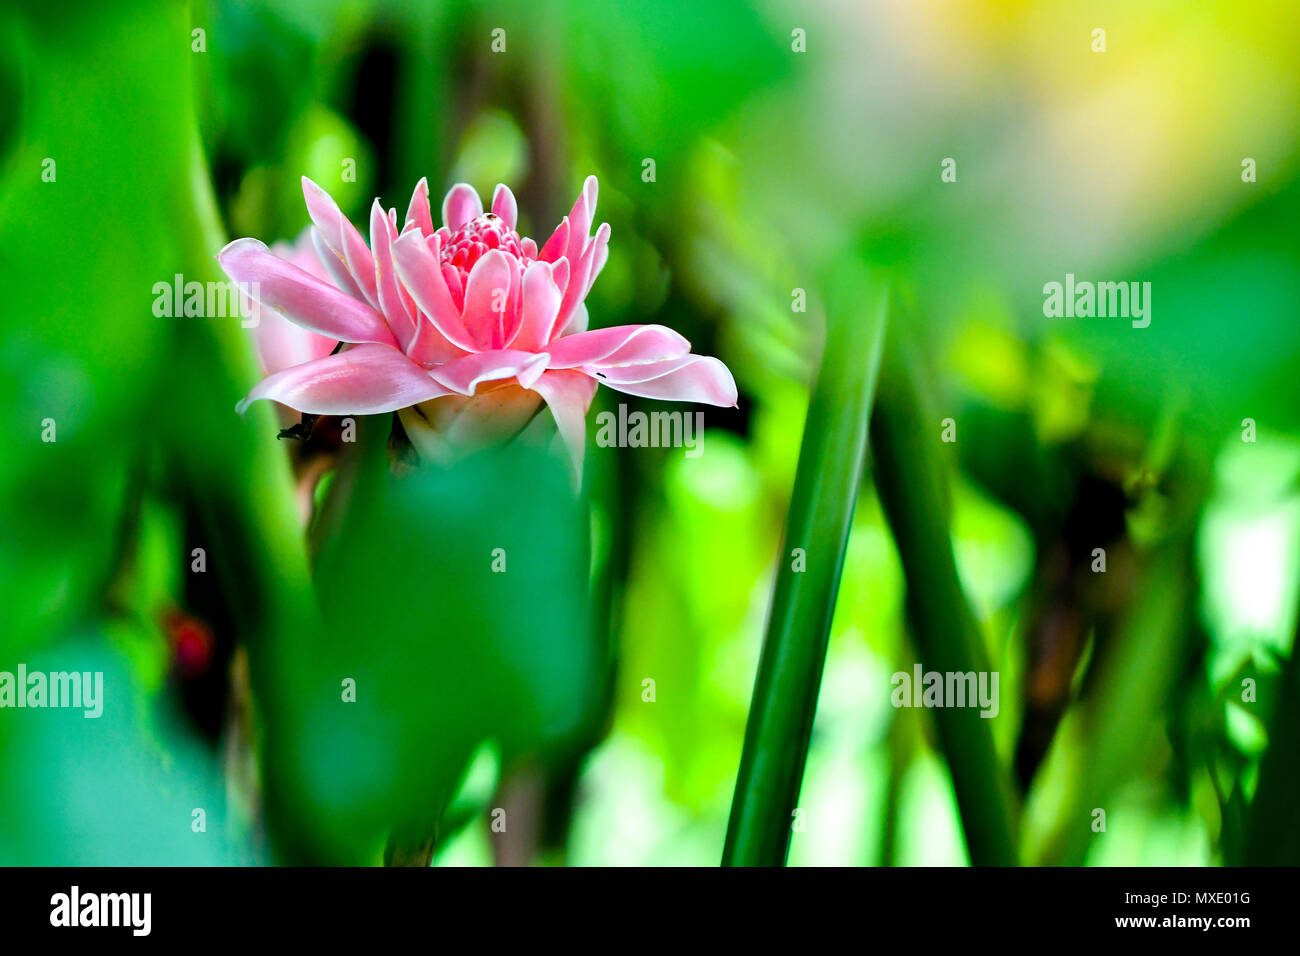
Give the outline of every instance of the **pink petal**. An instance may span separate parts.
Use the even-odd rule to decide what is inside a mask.
[[[569,218],[565,217],[550,238],[546,241],[537,257],[543,261],[553,262],[564,256],[567,250],[571,225]]]
[[[669,361],[664,365],[671,370],[657,377],[637,382],[616,381],[611,378],[600,378],[601,382],[621,392],[654,399],[697,402],[725,407],[737,407],[737,389],[731,373],[719,359],[707,356],[690,356],[687,362]],[[607,374],[617,377],[620,373],[612,370]],[[596,370],[587,367],[596,375]]]
[[[604,367],[657,362],[682,357],[690,351],[690,343],[678,333],[662,325],[626,325],[573,334],[556,339],[545,347],[551,356],[550,368],[557,369],[588,366]]]
[[[590,365],[581,366],[582,370],[596,377],[600,383],[616,387],[641,383],[656,379],[698,360],[701,356],[687,354],[680,357],[645,363],[610,366]]]
[[[513,230],[517,227],[517,202],[511,190],[505,184],[498,184],[494,192],[491,208],[492,212],[501,219]]]
[[[567,370],[563,371],[547,371],[531,387],[543,397],[555,418],[560,436],[568,450],[580,483],[586,436],[585,418],[597,387],[596,381],[577,371]]]
[[[333,250],[329,248],[319,229],[313,225],[310,229],[311,241],[319,259],[328,275],[339,289],[359,300],[365,301],[365,297],[346,266]]]
[[[464,302],[464,292],[459,271],[453,266],[448,263],[441,263],[441,271],[455,307],[457,315],[461,314]]]
[[[395,340],[382,315],[346,293],[275,256],[258,240],[246,238],[229,243],[218,255],[218,261],[229,276],[249,295],[265,307],[279,312],[292,321],[312,331],[347,342],[395,345]]]
[[[570,264],[567,258],[562,257],[554,262],[552,273],[558,288],[563,292],[567,289],[570,272]]]
[[[521,319],[513,339],[505,344],[512,347],[528,351],[538,350],[546,346],[546,338],[558,312],[562,294],[552,274],[552,266],[544,262],[538,261],[532,263],[526,271],[523,280]]]
[[[599,228],[593,243],[593,260],[590,274],[588,278],[586,292],[589,292],[603,268],[608,258],[608,244],[610,233],[610,226],[606,223]]]
[[[379,303],[375,286],[371,253],[360,233],[343,214],[331,197],[319,186],[304,176],[302,182],[305,200],[310,217],[329,247],[346,267],[367,301],[373,307],[378,308]]]
[[[458,183],[451,188],[445,197],[442,209],[443,224],[454,233],[466,223],[482,215],[483,209],[481,199],[473,187],[464,183]]]
[[[471,353],[454,345],[443,336],[426,316],[421,313],[418,317],[415,337],[406,353],[412,361],[427,369],[446,364]]]
[[[435,380],[455,392],[465,395],[472,395],[479,383],[506,379],[517,378],[524,387],[530,387],[546,369],[548,356],[544,353],[536,353],[510,349],[499,349],[472,354],[429,371]]]
[[[430,320],[438,332],[452,344],[466,351],[475,351],[476,347],[464,325],[460,313],[447,287],[438,259],[439,240],[434,236],[432,249],[421,235],[411,232],[400,236],[392,245],[393,260],[398,276],[418,307]]]
[[[396,230],[376,199],[372,206],[370,225],[377,293],[381,308],[395,336],[400,350],[407,351],[416,334],[415,317],[407,308],[397,281],[392,256],[392,244],[396,237]]]
[[[329,355],[337,344],[337,340],[317,334],[291,322],[282,315],[268,309],[260,311],[258,323],[254,330],[257,351],[263,373],[268,375],[300,364]]]
[[[466,282],[462,319],[467,330],[471,332],[480,349],[498,348],[504,340],[504,329],[511,284],[515,271],[512,258],[498,250],[490,250],[476,262]]]
[[[573,262],[578,262],[586,249],[590,230],[594,220],[598,190],[596,177],[589,175],[585,181],[583,188],[571,211],[569,218],[571,225],[565,255]]]
[[[571,272],[557,316],[556,321],[551,330],[550,337],[555,337],[566,327],[577,305],[581,303],[585,295],[593,259],[594,248],[589,247],[587,252],[579,259]]]
[[[292,242],[278,241],[271,244],[270,252],[318,278],[328,281],[332,278],[324,267],[322,260],[315,247],[314,243],[310,241],[310,235],[315,232],[314,227],[309,227]]]
[[[449,394],[448,390],[395,348],[372,344],[363,344],[274,374],[260,382],[235,408],[241,415],[252,402],[263,399],[274,400],[304,413],[333,415],[348,414],[366,415],[388,412]]]
[[[503,321],[502,337],[498,345],[503,347],[516,336],[521,320],[522,284],[523,272],[517,259],[512,256],[510,260],[511,264],[511,283],[509,296]]]
[[[587,331],[589,324],[589,316],[588,311],[584,303],[580,302],[575,307],[567,323],[561,331],[560,335],[566,337],[570,335]]]

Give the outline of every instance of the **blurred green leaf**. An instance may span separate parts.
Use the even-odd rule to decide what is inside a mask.
[[[552,752],[578,729],[599,688],[586,602],[589,570],[586,510],[572,492],[565,462],[519,443],[446,470],[425,469],[396,479],[390,476],[385,444],[390,417],[364,419],[358,469],[339,528],[323,544],[315,576],[323,623],[319,633],[279,635],[262,677],[267,688],[268,772],[283,792],[294,818],[280,820],[301,854],[332,862],[368,861],[393,826],[414,826],[433,816],[459,779],[472,752],[487,738],[496,742],[505,758]],[[355,681],[355,702],[346,701],[344,681]]]
[[[231,866],[258,862],[246,835],[233,825],[215,753],[205,750],[166,705],[148,697],[124,657],[97,633],[23,660],[29,671],[102,673],[101,716],[87,718],[85,708],[4,710],[5,734],[0,737],[0,760],[7,784],[0,791],[0,864],[11,866]],[[0,657],[0,669],[13,673],[18,661]]]
[[[8,6],[0,16],[0,43],[6,63],[3,74],[16,86],[18,129],[0,175],[0,272],[7,277],[5,309],[11,320],[0,342],[0,394],[6,462],[0,478],[0,640],[16,646],[53,637],[94,602],[115,561],[126,476],[150,431],[144,427],[152,369],[162,360],[171,320],[152,315],[153,284],[183,270],[181,244],[175,228],[176,211],[189,208],[191,120],[183,10],[174,5],[161,15],[151,4],[128,3],[94,7],[52,22],[34,9],[29,17]]]

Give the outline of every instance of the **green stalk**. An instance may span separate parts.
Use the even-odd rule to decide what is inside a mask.
[[[727,866],[784,865],[814,720],[830,629],[867,443],[868,425],[887,319],[888,283],[877,277],[846,276],[837,286],[838,297],[829,308],[827,338],[808,412],[766,637],[760,659],[722,861]],[[806,570],[795,570],[794,549],[803,549]]]
[[[925,669],[946,672],[988,672],[989,667],[978,626],[962,592],[951,544],[949,522],[949,490],[939,452],[941,418],[926,410],[914,354],[896,322],[882,374],[881,395],[872,430],[876,486],[899,551],[907,583],[909,617],[920,660]],[[979,708],[935,708],[934,715],[956,793],[971,861],[977,865],[1014,865],[1017,861],[1016,823],[1018,812],[1009,772],[998,759],[989,720],[981,717]]]
[[[164,438],[169,461],[196,505],[209,557],[229,605],[239,641],[249,650],[249,681],[259,709],[263,807],[270,834],[280,858],[290,862],[315,862],[308,839],[298,839],[295,808],[284,800],[286,770],[273,758],[281,735],[279,675],[289,673],[283,655],[297,644],[290,638],[294,632],[315,633],[319,625],[305,542],[298,520],[292,475],[286,454],[275,438],[277,424],[268,403],[258,403],[241,421],[233,406],[258,376],[250,335],[237,317],[177,321],[170,357],[175,366],[167,397],[172,407],[186,410],[195,422],[228,422],[216,432],[193,434],[186,430],[187,416],[167,417]],[[185,278],[206,282],[225,280],[214,258],[226,240],[199,137],[197,120],[192,111],[186,120],[189,142],[188,191],[193,204],[176,212],[175,229]],[[187,24],[183,7],[177,20]]]
[[[235,603],[234,612],[247,636],[270,637],[292,627],[311,628],[316,612],[304,539],[296,517],[297,507],[289,461],[275,438],[277,424],[269,407],[253,407],[241,421],[233,406],[258,375],[249,334],[239,326],[239,318],[229,318],[179,324],[172,358],[184,372],[175,383],[182,405],[203,421],[229,419],[229,428],[221,436],[200,436],[172,442],[177,466],[196,498],[202,519],[216,547],[211,554]],[[198,136],[197,127],[191,128],[191,190],[194,206],[176,219],[183,240],[187,276],[203,281],[224,280],[213,254],[226,243]]]

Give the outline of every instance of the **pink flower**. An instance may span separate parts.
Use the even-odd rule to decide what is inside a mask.
[[[516,233],[517,205],[509,188],[498,185],[488,214],[474,188],[458,183],[443,200],[441,229],[433,227],[426,180],[418,183],[400,231],[396,211],[372,204],[369,246],[322,188],[303,178],[314,248],[331,281],[325,281],[247,238],[231,242],[217,257],[228,276],[253,291],[264,308],[323,338],[348,343],[337,354],[318,357],[268,375],[236,408],[241,414],[251,401],[268,398],[305,413],[332,415],[398,412],[415,447],[425,457],[440,461],[519,433],[545,400],[580,474],[585,437],[585,419],[598,382],[635,396],[736,406],[737,391],[731,373],[717,358],[693,355],[685,338],[660,325],[631,325],[588,331],[584,300],[606,260],[610,229],[603,223],[592,236],[598,181],[589,176],[569,215],[542,246]]]

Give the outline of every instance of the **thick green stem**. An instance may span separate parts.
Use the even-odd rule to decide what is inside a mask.
[[[845,278],[830,309],[826,344],[808,412],[767,631],[758,670],[723,856],[723,865],[784,865],[814,720],[830,629],[866,449],[868,425],[887,318],[888,286],[885,281]]]
[[[190,416],[168,418],[166,434],[169,456],[198,508],[205,546],[230,607],[240,642],[248,646],[251,682],[265,732],[261,740],[266,811],[273,838],[285,860],[311,861],[303,846],[291,846],[280,834],[294,818],[293,808],[283,805],[281,769],[272,758],[278,736],[279,691],[274,676],[287,672],[277,659],[294,643],[286,639],[295,631],[314,633],[319,627],[304,538],[299,523],[288,459],[276,439],[276,424],[268,402],[251,409],[242,421],[233,406],[257,376],[250,334],[237,316],[178,321],[171,356],[173,370],[168,407],[186,409]],[[190,117],[190,208],[178,211],[176,221],[186,278],[215,283],[224,279],[213,257],[225,241],[194,117]],[[228,422],[216,432],[194,434],[176,421]]]
[[[897,322],[882,373],[881,394],[872,429],[876,486],[899,550],[907,582],[909,617],[920,660],[927,671],[980,673],[990,670],[978,626],[963,594],[951,546],[947,479],[939,456],[940,418],[926,411],[915,356]],[[976,707],[945,707],[933,711],[956,793],[970,857],[975,865],[1014,865],[1017,861],[1017,805],[1009,774],[997,756],[990,724]]]

